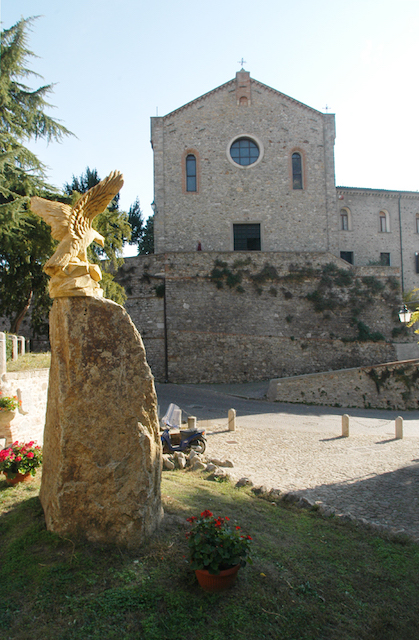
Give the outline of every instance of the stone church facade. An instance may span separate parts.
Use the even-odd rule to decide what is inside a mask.
[[[257,81],[242,69],[235,78],[163,117],[151,118],[151,139],[154,155],[155,255],[128,259],[117,277],[128,293],[126,307],[145,342],[148,360],[157,379],[175,382],[231,382],[279,377],[381,363],[397,359],[397,341],[414,342],[413,331],[400,327],[397,314],[401,301],[401,281],[405,290],[419,286],[416,252],[419,248],[419,194],[335,186],[334,153],[335,115],[317,111]]]
[[[401,282],[405,291],[419,286],[417,252],[419,248],[419,193],[339,187],[335,185],[334,157],[335,115],[317,111],[251,78],[248,72],[241,70],[234,79],[163,117],[151,118],[151,140],[154,153],[154,208],[155,254],[128,258],[115,276],[128,295],[125,307],[142,336],[150,366],[157,380],[179,383],[252,381],[376,364],[400,359],[397,342],[405,342],[407,358],[416,340],[412,330],[401,326],[397,315],[401,302]]]
[[[317,111],[253,79],[243,68],[235,78],[165,116],[151,118],[151,140],[154,153],[155,199],[155,253],[195,251],[199,244],[203,251],[227,252],[237,250],[329,252],[357,266],[380,264],[399,268],[404,292],[419,286],[419,193],[342,187],[336,187],[334,165],[335,115]]]

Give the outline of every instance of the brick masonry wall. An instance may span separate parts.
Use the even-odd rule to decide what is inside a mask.
[[[396,358],[394,346],[390,341],[392,329],[399,324],[393,314],[398,308],[397,270],[378,267],[353,268],[330,254],[236,252],[232,253],[188,252],[162,254],[128,259],[116,277],[128,291],[127,310],[142,335],[149,363],[156,378],[173,382],[227,382],[263,379],[390,361]],[[359,308],[357,317],[371,334],[381,333],[385,341],[355,341],[360,328],[353,321],[356,304]],[[317,290],[321,293],[317,304],[327,305],[322,311],[315,311],[314,302],[306,298]],[[343,286],[338,279],[349,276],[350,285]],[[158,297],[159,289],[165,282],[165,298]],[[165,314],[167,333],[167,343],[165,339]],[[374,287],[383,288],[374,293]]]
[[[48,389],[49,369],[40,369],[36,370],[17,372],[11,372],[3,374],[0,385],[3,392],[12,395],[17,395],[19,389],[21,394],[22,404],[21,408],[24,414],[17,412],[11,426],[16,440],[27,442],[34,439],[38,444],[42,445],[46,411]],[[0,447],[2,435],[0,432]]]
[[[273,401],[337,406],[341,407],[370,408],[400,410],[419,409],[419,360],[411,360],[404,362],[395,362],[369,367],[365,367],[293,377],[277,380],[271,380],[268,392],[268,400]]]

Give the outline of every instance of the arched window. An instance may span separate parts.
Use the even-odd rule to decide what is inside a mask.
[[[300,153],[296,152],[292,154],[292,185],[294,190],[299,189],[303,189],[302,163],[302,159]]]
[[[345,231],[352,231],[352,220],[350,208],[344,207],[340,209],[340,230]]]
[[[389,215],[387,211],[383,210],[379,212],[379,232],[389,232],[390,230],[390,224]]]
[[[379,226],[380,232],[386,232],[387,230],[386,222],[386,218],[385,214],[381,212],[379,216]]]
[[[192,154],[188,154],[186,157],[186,192],[197,192],[197,176],[196,157]]]

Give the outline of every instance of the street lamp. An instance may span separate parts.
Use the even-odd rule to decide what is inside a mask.
[[[399,316],[400,322],[404,323],[405,324],[409,323],[411,318],[412,314],[405,304],[402,307],[399,312]]]

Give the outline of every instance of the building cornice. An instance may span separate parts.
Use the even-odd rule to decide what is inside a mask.
[[[397,198],[402,197],[406,199],[419,199],[419,192],[390,190],[378,189],[365,188],[347,187],[337,186],[336,191],[337,195],[341,195],[353,193],[354,194],[373,197],[378,196],[389,198]]]

